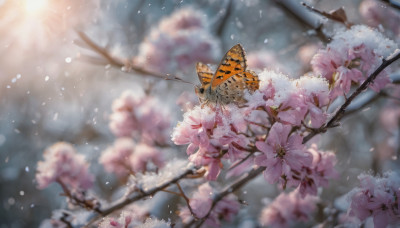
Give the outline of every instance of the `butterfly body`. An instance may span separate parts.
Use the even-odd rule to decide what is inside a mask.
[[[247,66],[244,51],[241,45],[237,44],[230,49],[225,55],[218,67],[215,73],[206,65],[199,62],[196,67],[197,72],[201,85],[197,86],[195,90],[202,103],[209,103],[207,102],[227,104],[232,102],[236,103],[240,103],[245,101],[243,97],[245,89],[251,92],[257,90],[259,86],[258,76],[252,71],[245,70]]]

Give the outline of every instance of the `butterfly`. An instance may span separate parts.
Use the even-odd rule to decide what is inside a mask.
[[[230,49],[225,55],[221,61],[215,73],[205,64],[199,62],[196,66],[196,69],[201,85],[195,87],[195,91],[199,98],[202,104],[211,102],[216,103],[226,104],[231,103],[241,103],[246,101],[243,97],[245,89],[252,93],[259,88],[259,80],[257,74],[252,71],[246,70],[247,66],[245,54],[243,47],[239,44],[237,44]]]

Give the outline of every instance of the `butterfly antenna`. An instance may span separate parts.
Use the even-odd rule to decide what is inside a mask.
[[[167,80],[181,82],[183,83],[190,84],[194,86],[195,86],[195,84],[191,82],[183,80],[182,78],[176,76],[166,75],[168,76],[163,79]]]

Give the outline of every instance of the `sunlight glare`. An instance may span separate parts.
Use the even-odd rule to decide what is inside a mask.
[[[45,7],[47,3],[47,0],[24,0],[25,6],[25,8],[28,13],[35,14],[41,12]]]

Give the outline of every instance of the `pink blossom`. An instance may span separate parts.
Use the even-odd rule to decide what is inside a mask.
[[[242,110],[232,105],[228,105],[223,109],[216,107],[212,107],[206,106],[202,108],[198,106],[191,110],[185,113],[183,121],[178,124],[173,133],[172,139],[176,145],[189,144],[187,151],[190,161],[199,166],[207,166],[207,170],[206,177],[210,180],[216,180],[222,166],[221,158],[228,158],[232,161],[235,161],[246,156],[243,152],[247,149],[249,142],[248,138],[240,134],[247,130],[247,122],[242,114]],[[223,157],[221,152],[225,149],[226,153]]]
[[[233,216],[237,214],[240,208],[240,204],[237,200],[237,197],[232,194],[229,194],[217,203],[205,221],[205,226],[220,227],[220,219],[223,219],[227,221],[233,221]],[[198,187],[198,191],[193,194],[193,197],[190,198],[189,204],[197,218],[202,218],[206,216],[211,208],[213,200],[214,191],[209,183],[205,183]],[[192,218],[188,208],[183,208],[179,214],[184,222],[190,222]]]
[[[301,197],[298,191],[296,190],[288,194],[282,193],[277,197],[268,205],[262,210],[259,220],[262,226],[273,227],[277,227],[282,228],[289,227],[295,223],[300,221],[304,222],[308,221],[311,217],[316,208],[316,204],[319,200],[319,198],[312,196],[308,196],[305,198]]]
[[[173,73],[178,70],[182,71],[186,71],[197,62],[212,62],[220,53],[217,39],[209,32],[207,23],[201,13],[191,8],[185,8],[175,12],[169,17],[162,20],[157,28],[153,28],[146,40],[139,46],[139,54],[134,61],[139,65],[146,66],[157,72],[166,73]]]
[[[328,115],[324,108],[328,105],[330,100],[329,97],[329,85],[327,80],[323,78],[319,77],[313,77],[305,75],[301,77],[294,82],[304,100],[304,104],[308,106],[308,110],[310,125],[313,128],[318,128],[322,126],[326,122]]]
[[[158,168],[162,168],[164,165],[164,159],[161,152],[156,147],[150,146],[146,144],[140,143],[142,144],[138,144],[135,148],[135,153],[130,158],[130,162],[134,171],[137,172],[143,172],[147,171],[148,167],[148,165],[150,162]]]
[[[304,102],[296,87],[295,83],[286,76],[282,74],[271,71],[263,71],[259,76],[261,80],[260,86],[260,90],[264,95],[264,104],[269,116],[276,120],[285,124],[300,125],[304,119],[307,112],[307,106]]]
[[[93,185],[94,177],[88,172],[89,164],[85,160],[84,156],[77,154],[74,148],[70,144],[63,142],[58,142],[44,151],[44,161],[39,161],[37,169],[36,180],[38,183],[38,188],[43,189],[53,182],[59,182],[72,190],[77,191],[87,190]]]
[[[173,13],[170,17],[166,18],[160,22],[159,28],[164,32],[170,33],[174,33],[178,32],[182,30],[189,30],[206,29],[207,27],[208,26],[204,16],[202,15],[200,11],[196,11],[195,9],[187,7],[188,8],[183,8]]]
[[[106,149],[102,154],[99,161],[105,168],[109,172],[115,173],[118,177],[123,178],[130,174],[134,174],[138,172],[146,172],[150,163],[161,169],[164,165],[162,154],[159,150],[152,146],[147,145],[142,143],[137,145],[129,138],[121,138],[116,140],[113,146]]]
[[[312,156],[312,164],[309,166],[303,166],[301,174],[303,175],[301,179],[301,183],[299,187],[299,192],[303,197],[308,194],[317,195],[318,187],[328,187],[328,180],[338,178],[339,176],[337,172],[334,167],[337,161],[334,153],[330,152],[324,152],[319,150],[315,144],[312,144],[310,148],[307,150]]]
[[[131,167],[130,158],[133,154],[135,149],[135,144],[132,139],[128,138],[120,138],[115,141],[113,146],[106,149],[102,154],[99,161],[105,168],[109,172],[113,173],[121,178],[125,177],[130,174],[133,174],[133,168]]]
[[[350,215],[356,216],[362,221],[371,216],[373,217],[374,227],[386,227],[390,224],[400,224],[400,220],[399,216],[400,210],[400,206],[398,200],[400,192],[400,178],[398,173],[390,172],[392,173],[386,173],[380,178],[376,178],[369,175],[359,175],[360,186],[349,193],[349,197],[351,200],[351,204],[349,210]]]
[[[121,96],[113,102],[112,108],[113,112],[110,117],[110,123],[109,125],[112,132],[118,137],[135,137],[149,144],[166,144],[167,140],[167,135],[170,124],[170,121],[165,110],[163,110],[160,104],[152,97],[137,97],[133,91],[125,91]]]
[[[384,3],[374,0],[365,0],[361,2],[359,10],[361,15],[365,20],[368,25],[375,27],[382,25],[385,29],[387,34],[391,37],[399,39],[400,32],[400,28],[398,22],[400,19],[400,14],[395,8],[387,7]]]
[[[361,83],[381,64],[382,59],[390,55],[398,46],[393,41],[389,40],[377,31],[364,26],[354,26],[349,30],[337,33],[333,38],[331,43],[324,49],[318,51],[311,61],[312,67],[315,74],[326,78],[329,82],[331,90],[331,98],[333,99],[340,95],[349,93],[352,83]],[[388,75],[389,70],[386,70],[380,73],[374,82],[370,85],[371,89],[377,91],[381,90],[384,86],[390,82]]]
[[[303,166],[307,166],[311,165],[312,159],[311,154],[304,150],[304,146],[302,143],[302,137],[296,133],[290,134],[293,128],[289,125],[284,125],[280,123],[275,123],[272,127],[265,142],[259,141],[256,144],[257,147],[263,154],[256,158],[256,164],[267,168],[264,172],[265,179],[270,183],[280,182],[284,189],[289,180],[290,185],[295,186],[297,181],[292,179],[291,179],[293,171],[299,172]]]

